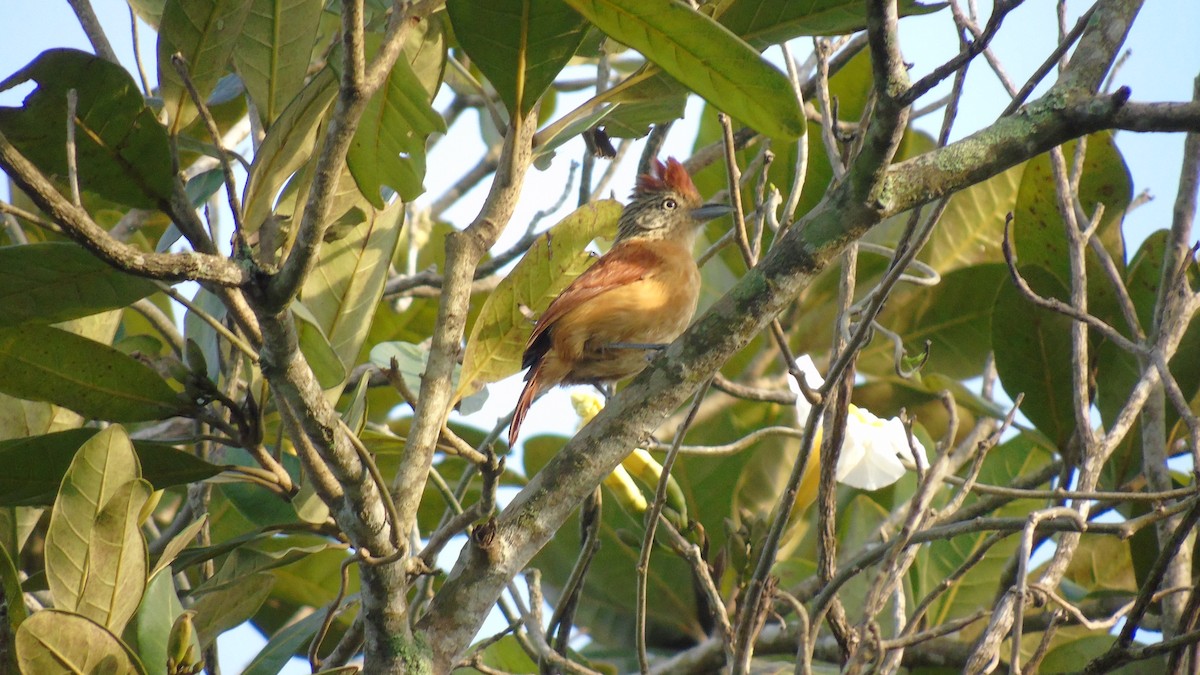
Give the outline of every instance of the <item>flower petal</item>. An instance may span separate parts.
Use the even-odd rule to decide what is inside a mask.
[[[798,370],[804,374],[806,384],[811,388],[816,388],[824,385],[824,380],[810,355],[805,354],[795,359],[795,364]],[[802,425],[806,423],[813,408],[801,390],[795,378],[787,377],[788,388],[797,396],[796,406],[798,422]]]

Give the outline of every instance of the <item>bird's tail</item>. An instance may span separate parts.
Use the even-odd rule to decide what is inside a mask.
[[[534,365],[528,373],[524,387],[518,399],[509,428],[509,448],[515,447],[520,428],[533,401],[540,392],[541,363]]]

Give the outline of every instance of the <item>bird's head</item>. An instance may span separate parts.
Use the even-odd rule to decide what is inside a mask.
[[[622,212],[618,225],[617,241],[629,239],[658,240],[673,239],[690,246],[699,225],[730,212],[730,208],[724,205],[704,203],[685,167],[674,158],[669,158],[665,164],[657,159],[652,161],[649,172],[639,176],[630,202]]]

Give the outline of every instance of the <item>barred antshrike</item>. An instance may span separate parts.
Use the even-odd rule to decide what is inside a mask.
[[[728,205],[704,204],[684,165],[671,157],[666,164],[654,159],[649,173],[639,176],[630,203],[621,211],[615,245],[554,299],[536,323],[523,356],[522,368],[529,368],[509,430],[509,445],[515,444],[522,423],[535,397],[559,384],[607,384],[638,374],[648,363],[646,350],[661,347],[679,337],[691,320],[697,308],[701,279],[692,251],[699,225],[730,212]]]

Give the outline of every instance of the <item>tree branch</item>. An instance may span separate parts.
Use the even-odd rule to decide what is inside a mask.
[[[73,204],[27,159],[0,132],[0,166],[43,212],[62,227],[65,234],[114,267],[139,276],[170,281],[193,280],[212,283],[222,286],[240,286],[249,280],[249,272],[237,264],[223,257],[206,253],[150,253],[118,241],[93,221],[85,210]]]

